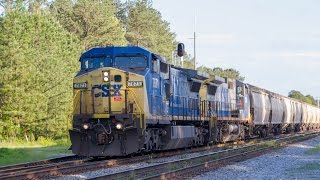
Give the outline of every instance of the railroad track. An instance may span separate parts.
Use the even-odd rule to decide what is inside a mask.
[[[66,156],[55,158],[49,159],[38,161],[27,163],[18,164],[5,166],[0,166],[0,173],[4,171],[8,171],[16,169],[30,167],[43,165],[47,164],[63,162],[76,160],[85,158],[75,155],[68,155],[70,156]]]
[[[177,160],[161,163],[149,166],[106,175],[94,179],[184,179],[189,178],[210,170],[215,169],[224,165],[244,160],[255,157],[270,151],[287,145],[296,142],[308,139],[316,136],[320,134],[320,132],[312,132],[310,133],[302,134],[298,134],[294,135],[258,143],[244,146],[233,149],[229,149],[216,152],[207,153],[194,157],[188,158],[184,158]]]
[[[0,179],[9,179],[10,177],[14,178],[17,174],[24,173],[25,173],[38,170],[51,167],[58,165],[77,164],[79,164],[84,162],[89,159],[88,158],[75,155],[69,155],[71,156],[66,156],[62,157],[49,159],[40,161],[38,161],[27,163],[13,165],[5,166],[0,167]]]
[[[0,167],[0,179],[24,179],[45,178],[55,176],[64,175],[83,172],[96,170],[106,168],[114,167],[127,164],[131,164],[152,159],[164,157],[168,157],[177,155],[181,154],[185,154],[204,151],[209,150],[214,150],[216,151],[224,149],[230,148],[230,146],[234,147],[246,143],[243,141],[214,145],[215,146],[207,146],[196,148],[186,149],[182,149],[171,151],[167,151],[161,152],[154,154],[149,154],[141,156],[130,157],[122,158],[116,158],[112,159],[108,158],[94,159],[84,158],[86,157],[70,156],[64,157],[35,162],[23,164],[13,165],[12,166]]]
[[[245,141],[241,141],[234,143],[228,143],[202,147],[182,150],[167,151],[158,153],[132,157],[107,159],[109,158],[95,159],[90,159],[82,157],[72,156],[48,160],[25,164],[4,167],[0,167],[0,179],[32,179],[47,178],[56,176],[80,173],[106,168],[114,167],[148,161],[148,160],[179,155],[201,152],[204,154],[212,154],[211,159],[217,161],[222,157],[236,153],[236,149],[242,149],[242,153],[257,148],[257,144],[262,143],[266,144],[265,140],[257,140],[255,139],[244,145]],[[115,179],[128,178],[159,178],[159,176],[169,177],[173,174],[165,174],[171,172],[181,172],[177,170],[182,167],[187,169],[184,164],[195,164],[190,162],[200,161],[198,156],[196,160],[180,159],[184,161],[178,162],[173,162],[161,163],[157,165],[119,173],[112,174],[100,177],[101,178]],[[270,140],[273,141],[278,141],[281,139],[292,137],[284,134],[279,140]],[[83,159],[76,159],[81,158]]]

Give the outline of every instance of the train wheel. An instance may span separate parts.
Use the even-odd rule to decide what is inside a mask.
[[[264,128],[260,130],[259,133],[260,137],[263,138],[267,137],[267,130]]]
[[[274,135],[279,135],[281,130],[279,127],[276,127],[274,130]]]
[[[286,133],[289,134],[292,132],[292,127],[290,126],[289,125],[286,129]]]

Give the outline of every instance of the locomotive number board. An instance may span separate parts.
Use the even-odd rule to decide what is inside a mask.
[[[141,81],[128,81],[127,83],[127,87],[142,87],[143,86],[143,82]]]
[[[85,82],[81,83],[74,83],[74,89],[80,89],[87,88],[87,83]]]

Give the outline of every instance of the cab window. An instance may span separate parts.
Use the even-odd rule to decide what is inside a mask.
[[[118,56],[120,57],[115,57],[115,67],[119,67],[136,68],[146,68],[148,64],[147,62],[147,58],[144,56]]]
[[[110,58],[87,58],[82,60],[81,68],[82,70],[95,69],[105,67],[111,67],[112,65],[112,59]]]

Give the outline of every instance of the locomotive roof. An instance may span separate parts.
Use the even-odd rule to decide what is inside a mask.
[[[195,70],[191,69],[189,69],[178,67],[173,66],[173,68],[177,69],[184,72],[185,73],[191,78],[199,79],[200,80],[204,80],[209,78],[210,77],[209,74]]]
[[[112,56],[116,54],[118,55],[119,54],[142,54],[147,55],[151,54],[151,52],[142,47],[136,46],[108,46],[106,47],[96,47],[89,50],[85,52],[81,55],[80,60],[85,58],[96,57],[103,57]]]

